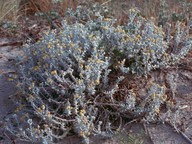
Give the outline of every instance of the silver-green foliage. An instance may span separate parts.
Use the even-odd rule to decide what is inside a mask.
[[[54,30],[46,32],[41,40],[34,44],[29,44],[24,47],[25,57],[21,60],[23,65],[20,65],[18,74],[19,78],[18,86],[23,94],[17,102],[18,105],[24,105],[21,113],[28,113],[26,121],[29,128],[25,130],[17,123],[19,128],[15,129],[10,120],[7,129],[21,138],[34,143],[40,141],[43,143],[52,143],[65,137],[72,131],[76,132],[79,136],[83,137],[85,143],[89,143],[89,136],[93,135],[112,136],[113,132],[111,125],[114,116],[120,117],[124,118],[124,114],[136,117],[145,114],[148,121],[155,120],[160,110],[161,104],[166,103],[165,87],[154,84],[150,88],[145,100],[143,102],[138,101],[134,91],[129,91],[121,101],[115,96],[120,92],[119,85],[127,74],[147,74],[152,70],[159,68],[165,68],[177,62],[181,57],[186,55],[191,47],[191,39],[188,34],[189,26],[183,31],[179,30],[180,26],[178,23],[176,36],[175,53],[169,53],[168,48],[173,39],[166,40],[166,34],[163,29],[156,26],[152,18],[150,21],[143,18],[137,9],[130,9],[129,18],[127,25],[120,26],[115,24],[115,19],[111,18],[107,18],[102,15],[105,11],[89,11],[81,13],[79,6],[77,12],[70,11],[70,16],[75,17],[76,22],[72,24],[68,24],[66,20],[63,21],[61,30],[58,31]],[[36,115],[36,119],[31,120],[31,114]],[[179,50],[178,49],[180,43],[182,43],[183,49]],[[18,116],[14,115],[13,119],[18,122]],[[75,16],[82,14],[82,18]],[[143,104],[138,106],[138,102]],[[95,17],[91,18],[93,14]]]

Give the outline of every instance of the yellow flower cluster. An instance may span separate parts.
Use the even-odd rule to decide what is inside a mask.
[[[100,80],[98,78],[96,81],[95,79],[95,84],[98,85],[100,84]]]
[[[118,28],[117,30],[116,28],[116,32],[126,34],[125,30],[124,30],[120,28]]]
[[[47,49],[48,47],[49,49],[52,48],[52,43],[48,43],[47,45]]]
[[[51,114],[49,110],[47,113],[47,117],[51,117]]]
[[[70,105],[66,107],[66,110],[72,110],[73,109]]]
[[[82,110],[80,110],[79,114],[80,112],[80,116],[84,116],[86,112],[83,108]]]
[[[113,19],[109,18],[104,18],[104,21],[111,21]]]
[[[51,70],[51,75],[57,75],[57,70],[53,70],[52,72]]]
[[[37,108],[36,112],[39,113],[43,113],[43,111],[41,107],[40,107],[38,108]]]
[[[108,30],[108,28],[104,26],[101,26],[101,28],[105,29],[103,30]]]
[[[99,59],[98,60],[97,58],[96,63],[100,64],[104,62],[105,61],[103,61]]]
[[[142,37],[140,36],[142,35],[137,35],[135,38],[136,43],[137,42],[140,41]]]
[[[34,66],[33,69],[35,71],[39,71],[40,70],[40,66]]]

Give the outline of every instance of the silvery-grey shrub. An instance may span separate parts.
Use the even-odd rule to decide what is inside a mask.
[[[120,92],[119,85],[127,75],[134,74],[140,75],[144,74],[146,75],[158,68],[166,68],[178,62],[182,57],[186,55],[191,48],[191,38],[189,34],[191,23],[183,28],[180,22],[177,24],[175,37],[167,33],[162,28],[155,25],[154,19],[146,20],[137,9],[130,9],[128,17],[127,24],[121,26],[117,24],[115,18],[104,16],[107,11],[100,7],[96,6],[91,10],[83,6],[79,6],[76,11],[69,10],[68,17],[72,17],[75,21],[71,24],[67,19],[63,19],[61,30],[51,30],[44,33],[42,39],[33,44],[26,44],[23,48],[25,54],[21,60],[22,64],[20,64],[18,72],[18,81],[17,85],[21,93],[17,102],[22,108],[19,110],[21,114],[27,116],[21,120],[26,122],[27,129],[25,131],[18,121],[19,114],[7,120],[7,130],[15,134],[23,140],[34,142],[49,143],[53,143],[65,137],[72,132],[74,132],[83,138],[85,143],[89,143],[89,136],[94,135],[100,135],[110,137],[113,135],[114,131],[111,126],[114,116],[123,118],[126,115],[133,118],[145,114],[146,121],[152,121],[157,118],[162,104],[166,102],[167,98],[165,92],[166,88],[157,84],[152,84],[147,94],[146,99],[142,102],[138,101],[135,92],[130,90],[125,94],[122,100],[117,99],[117,93]],[[173,51],[169,51],[170,43],[174,44]],[[11,119],[17,122],[17,127],[13,126]],[[139,106],[138,102],[144,104]],[[168,30],[171,26],[169,24]]]

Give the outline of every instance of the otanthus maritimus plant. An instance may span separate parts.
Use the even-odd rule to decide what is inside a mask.
[[[70,24],[67,19],[63,20],[61,30],[52,30],[45,32],[43,38],[34,44],[29,44],[24,47],[25,56],[22,58],[18,73],[18,87],[22,94],[19,95],[18,105],[26,104],[22,108],[20,114],[27,113],[28,115],[24,120],[29,128],[25,130],[18,124],[19,130],[13,126],[11,121],[8,120],[7,129],[22,139],[33,142],[40,141],[43,143],[54,143],[64,138],[73,131],[83,138],[85,143],[89,143],[89,136],[94,135],[101,135],[107,137],[111,137],[114,133],[115,129],[112,124],[115,122],[114,117],[122,119],[126,116],[133,117],[143,116],[146,121],[154,121],[160,117],[159,114],[161,105],[165,103],[167,99],[166,92],[166,87],[152,83],[144,100],[138,100],[136,93],[130,89],[120,100],[116,95],[121,91],[120,86],[125,77],[131,74],[146,75],[153,70],[160,68],[166,68],[175,63],[182,57],[186,55],[191,48],[192,43],[188,33],[189,27],[187,24],[185,31],[181,31],[178,23],[175,43],[176,41],[176,52],[169,52],[169,45],[173,39],[166,41],[166,34],[161,27],[156,26],[153,19],[148,20],[143,17],[137,9],[130,9],[129,18],[126,25],[116,25],[114,18],[105,16],[105,11],[100,7],[96,6],[91,10],[83,6],[79,6],[76,11],[70,10],[68,17],[74,18],[74,23]],[[182,42],[183,49],[178,50],[179,45]],[[19,114],[13,118],[17,122]],[[34,114],[37,117],[33,118]]]

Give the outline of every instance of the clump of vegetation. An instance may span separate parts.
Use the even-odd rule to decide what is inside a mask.
[[[18,12],[19,8],[19,4],[21,0],[12,0],[14,1],[8,0],[9,1],[5,0],[2,0],[0,3],[0,23],[4,22],[6,20],[12,20],[15,24],[17,20],[17,16],[16,13]]]
[[[160,114],[162,105],[171,101],[167,98],[166,91],[166,87],[155,83],[151,85],[145,99],[139,99],[135,92],[129,88],[120,98],[117,94],[121,92],[120,85],[125,78],[130,75],[146,75],[153,70],[160,68],[166,68],[178,62],[182,57],[186,55],[191,48],[192,42],[189,32],[192,23],[183,24],[179,21],[176,26],[176,32],[174,36],[155,25],[153,19],[146,20],[137,9],[130,9],[129,18],[126,25],[117,25],[112,15],[109,17],[105,16],[106,10],[97,5],[90,9],[84,6],[79,6],[76,11],[70,10],[67,17],[72,17],[74,22],[72,24],[67,21],[68,19],[63,20],[61,30],[49,30],[44,34],[43,38],[34,44],[29,44],[23,47],[25,55],[21,58],[18,73],[17,85],[20,90],[17,101],[18,106],[17,113],[7,120],[7,130],[16,135],[21,139],[26,141],[46,143],[53,143],[64,138],[74,132],[83,138],[85,143],[89,143],[89,137],[92,135],[99,135],[107,137],[111,137],[121,126],[118,127],[115,123],[121,121],[125,118],[133,119],[137,117],[141,117],[149,122],[164,118]],[[171,43],[173,46],[171,52],[170,48]],[[170,112],[170,108],[166,109]],[[19,121],[22,121],[22,126]],[[25,117],[21,116],[25,114]]]

